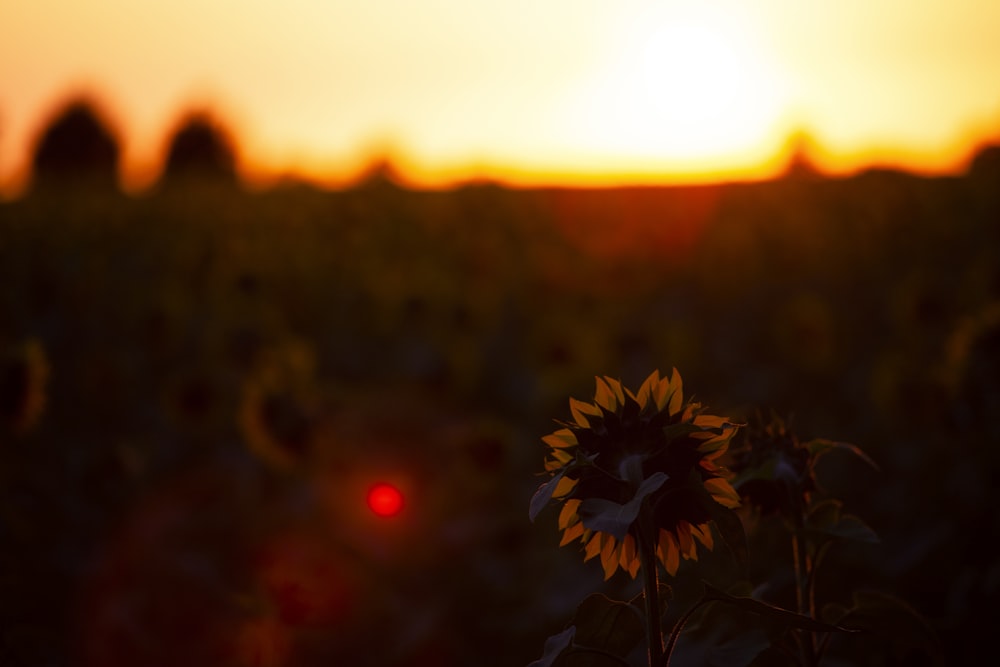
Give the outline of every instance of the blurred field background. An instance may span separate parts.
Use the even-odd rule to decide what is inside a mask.
[[[839,550],[822,589],[834,600],[852,586],[883,588],[906,600],[929,620],[956,664],[968,664],[990,636],[1000,582],[997,556],[1000,386],[1000,165],[996,148],[983,148],[964,173],[933,178],[877,168],[834,179],[796,162],[782,178],[754,183],[642,188],[514,188],[479,181],[436,190],[408,188],[382,163],[351,187],[326,191],[291,181],[261,191],[242,188],[222,139],[195,122],[185,141],[179,133],[163,179],[148,192],[126,196],[115,187],[113,146],[91,131],[92,149],[57,147],[36,157],[36,180],[25,196],[0,204],[0,332],[4,421],[0,451],[0,659],[3,665],[525,665],[601,580],[599,563],[583,564],[575,546],[558,549],[554,515],[529,523],[526,510],[543,461],[540,437],[568,415],[567,398],[592,396],[594,375],[612,375],[635,387],[653,369],[679,368],[688,390],[719,413],[742,418],[759,406],[792,416],[798,433],[857,443],[882,467],[879,472],[831,456],[823,480],[882,537],[881,543]],[[365,490],[378,480],[400,487],[407,503],[397,517],[378,518],[364,505]],[[790,559],[784,545],[769,545],[750,559],[775,564]]]

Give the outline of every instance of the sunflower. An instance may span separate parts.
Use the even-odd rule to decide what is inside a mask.
[[[620,567],[635,578],[640,566],[639,548],[643,539],[654,546],[656,557],[671,576],[676,574],[681,559],[698,560],[698,542],[710,551],[713,547],[713,522],[726,537],[739,520],[731,510],[739,505],[739,497],[729,482],[730,473],[717,462],[725,453],[738,426],[723,417],[704,414],[702,404],[684,400],[681,377],[675,368],[668,379],[655,370],[634,394],[611,377],[597,378],[593,404],[570,398],[571,422],[558,422],[563,427],[542,438],[549,450],[544,467],[550,479],[541,485],[532,500],[529,515],[532,520],[553,499],[562,505],[557,525],[562,532],[561,546],[578,540],[584,545],[585,561],[600,556],[606,580]]]
[[[310,347],[293,341],[271,352],[260,369],[244,381],[237,423],[250,449],[268,463],[284,469],[292,468],[307,458],[314,443],[319,423],[319,399],[314,374],[315,361]]]
[[[810,510],[823,494],[817,479],[816,468],[818,461],[830,451],[847,450],[877,470],[877,464],[856,445],[819,438],[803,441],[792,428],[790,422],[776,414],[765,415],[758,410],[751,416],[732,449],[730,464],[735,474],[732,483],[742,499],[745,507],[760,516],[778,516],[795,526],[802,515]]]

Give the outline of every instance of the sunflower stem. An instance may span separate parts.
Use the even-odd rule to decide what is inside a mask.
[[[647,522],[647,530],[642,530],[639,541],[640,567],[643,577],[648,655],[648,663],[650,667],[660,667],[663,663],[664,653],[659,594],[659,579],[656,552],[656,544],[653,538],[655,531],[648,529],[650,522]]]
[[[811,591],[812,573],[812,563],[808,553],[802,525],[797,525],[794,530],[792,543],[796,582],[797,612],[814,618],[814,597]],[[803,664],[807,667],[814,667],[817,663],[817,654],[816,637],[813,632],[802,630],[801,634],[802,640],[801,647]]]

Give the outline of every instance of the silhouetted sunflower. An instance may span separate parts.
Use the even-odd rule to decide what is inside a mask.
[[[785,420],[775,414],[766,417],[757,411],[751,417],[732,450],[730,464],[735,473],[732,482],[747,508],[757,512],[762,516],[777,515],[793,525],[814,506],[821,492],[816,475],[816,465],[823,456],[834,450],[845,450],[853,453],[877,470],[878,466],[859,448],[852,444],[822,439],[802,441]]]
[[[739,497],[728,481],[729,472],[716,462],[724,454],[737,427],[726,418],[704,414],[701,404],[683,398],[682,379],[675,368],[669,379],[654,371],[634,394],[611,377],[597,378],[594,403],[569,399],[573,420],[542,440],[551,448],[544,467],[551,478],[539,488],[532,500],[529,515],[532,520],[552,498],[563,504],[557,525],[563,532],[561,546],[578,539],[585,546],[585,561],[600,555],[606,580],[620,567],[634,578],[640,566],[639,547],[643,539],[654,546],[656,556],[670,575],[676,574],[681,559],[698,559],[697,541],[709,550],[713,548],[712,522],[724,522],[723,536],[737,521],[731,510],[739,505]]]

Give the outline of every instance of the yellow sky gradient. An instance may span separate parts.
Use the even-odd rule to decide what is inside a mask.
[[[0,190],[18,187],[37,131],[60,101],[79,90],[93,93],[103,102],[123,140],[125,174],[136,187],[155,175],[168,132],[182,111],[209,105],[236,131],[245,173],[263,179],[288,170],[334,184],[348,180],[377,153],[391,153],[414,182],[428,184],[480,176],[522,183],[672,182],[760,176],[780,165],[787,137],[803,129],[815,137],[823,167],[839,172],[881,162],[932,172],[959,167],[979,140],[1000,137],[1000,1],[977,0],[455,0],[0,0]]]

